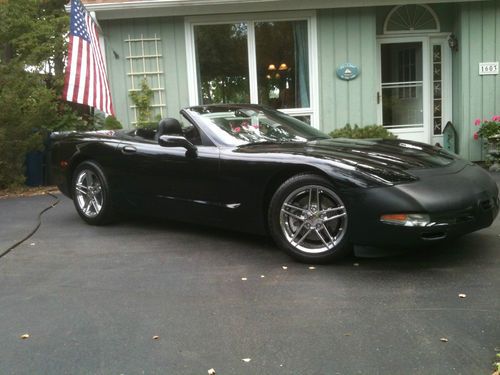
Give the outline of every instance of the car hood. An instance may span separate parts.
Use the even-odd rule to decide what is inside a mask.
[[[337,169],[341,169],[364,175],[368,178],[387,184],[413,181],[431,171],[439,168],[439,173],[453,173],[463,168],[465,163],[455,163],[459,158],[441,148],[407,140],[388,140],[376,139],[362,140],[342,139],[324,139],[302,143],[267,143],[239,146],[238,152],[267,153],[292,154],[327,162],[334,165]]]

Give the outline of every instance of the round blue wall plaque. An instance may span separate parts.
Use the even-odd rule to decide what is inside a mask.
[[[336,73],[339,78],[343,80],[351,80],[355,78],[359,75],[360,69],[355,65],[350,63],[346,63],[341,65],[337,68]]]

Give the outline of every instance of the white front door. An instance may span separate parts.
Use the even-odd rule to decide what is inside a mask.
[[[432,118],[430,100],[431,88],[429,38],[411,38],[390,38],[379,40],[379,81],[380,85],[377,99],[378,105],[378,121],[401,139],[406,139],[429,143],[431,139]]]

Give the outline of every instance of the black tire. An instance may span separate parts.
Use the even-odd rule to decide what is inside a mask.
[[[277,245],[299,261],[309,263],[327,263],[343,257],[351,252],[352,248],[348,242],[348,217],[347,208],[344,202],[328,180],[318,175],[312,174],[299,174],[285,181],[277,190],[271,200],[268,212],[268,222],[271,235]]]
[[[91,161],[84,161],[78,165],[74,171],[71,185],[73,201],[76,209],[81,218],[89,224],[94,225],[101,225],[109,223],[113,220],[114,216],[108,182],[105,174],[101,166],[95,162]]]

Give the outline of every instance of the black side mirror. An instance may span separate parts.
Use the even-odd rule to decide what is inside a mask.
[[[197,156],[197,147],[184,137],[183,136],[161,135],[158,140],[159,145],[163,147],[184,147],[187,151],[186,156]]]

